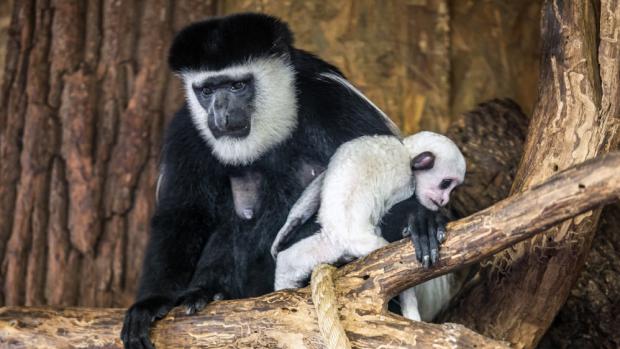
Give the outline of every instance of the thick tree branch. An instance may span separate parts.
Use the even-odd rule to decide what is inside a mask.
[[[413,322],[385,312],[386,300],[405,288],[463,265],[475,262],[564,220],[620,197],[620,176],[616,173],[620,165],[620,153],[614,153],[566,170],[540,185],[502,201],[483,211],[449,225],[448,238],[443,247],[440,260],[436,267],[425,270],[415,261],[411,245],[406,241],[394,243],[340,269],[336,275],[336,290],[341,306],[340,312],[344,326],[353,345],[359,348],[392,347],[444,347],[456,345],[468,347],[500,347],[505,344],[484,337],[460,325],[450,324],[439,325]],[[152,332],[153,341],[161,348],[188,347],[296,347],[319,348],[323,346],[316,324],[316,317],[308,288],[271,293],[258,298],[215,302],[197,316],[186,316],[178,309],[157,323]],[[124,310],[118,309],[2,308],[0,312],[0,343],[21,347],[47,347],[62,348],[82,346],[99,347],[120,347],[119,335]]]

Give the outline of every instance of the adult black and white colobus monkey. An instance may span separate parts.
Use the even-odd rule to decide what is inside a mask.
[[[294,48],[292,34],[286,24],[273,17],[259,14],[241,14],[204,21],[189,26],[176,35],[170,51],[169,62],[172,69],[184,81],[187,101],[168,126],[162,155],[157,207],[154,214],[137,299],[127,312],[121,336],[126,348],[151,348],[148,333],[151,322],[164,316],[177,303],[186,306],[189,312],[197,311],[216,297],[237,298],[260,295],[273,290],[275,264],[269,253],[272,241],[285,220],[289,209],[312,179],[323,170],[337,147],[344,142],[363,135],[392,134],[397,131],[389,119],[349,84],[335,67],[304,51]],[[435,221],[434,213],[422,208],[415,200],[410,200],[419,221]],[[399,231],[406,224],[404,215],[394,220],[394,229]],[[310,232],[316,231],[316,225],[308,224],[301,229]],[[433,238],[435,230],[415,232]]]

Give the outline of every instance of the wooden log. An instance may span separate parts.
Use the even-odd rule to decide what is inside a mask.
[[[416,261],[411,244],[406,239],[387,246],[338,270],[334,276],[342,323],[354,347],[361,348],[432,347],[504,347],[505,343],[488,339],[460,325],[452,324],[440,325],[414,322],[386,312],[387,301],[402,290],[427,279],[448,272],[457,267],[475,262],[564,220],[620,197],[620,176],[616,173],[620,166],[620,152],[596,159],[562,172],[542,184],[504,200],[485,210],[448,225],[448,237],[440,253],[440,259],[436,267],[426,270]],[[323,343],[316,325],[316,318],[309,288],[276,292],[258,298],[214,302],[196,316],[185,316],[179,308],[158,322],[152,331],[152,339],[159,348],[198,347],[248,347],[259,348],[282,347],[323,348]],[[76,346],[120,348],[119,336],[123,313],[121,309],[2,308],[0,312],[0,343],[16,347],[71,348]]]

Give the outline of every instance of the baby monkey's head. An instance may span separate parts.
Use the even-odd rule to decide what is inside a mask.
[[[463,183],[466,170],[466,164],[464,156],[454,142],[447,137],[433,132],[423,131],[407,137],[402,141],[412,157],[411,165],[415,179],[415,194],[419,202],[427,208],[434,211],[446,205],[449,201],[451,193],[455,187]]]

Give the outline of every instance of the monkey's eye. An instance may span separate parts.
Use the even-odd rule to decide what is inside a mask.
[[[444,190],[448,188],[452,184],[452,180],[450,179],[445,179],[443,180],[442,180],[439,186],[440,189]]]
[[[212,94],[213,93],[213,89],[209,87],[202,87],[201,92],[203,95],[207,96]]]
[[[244,89],[246,85],[246,83],[242,81],[238,81],[231,84],[230,90],[234,92],[236,92],[240,91]]]

